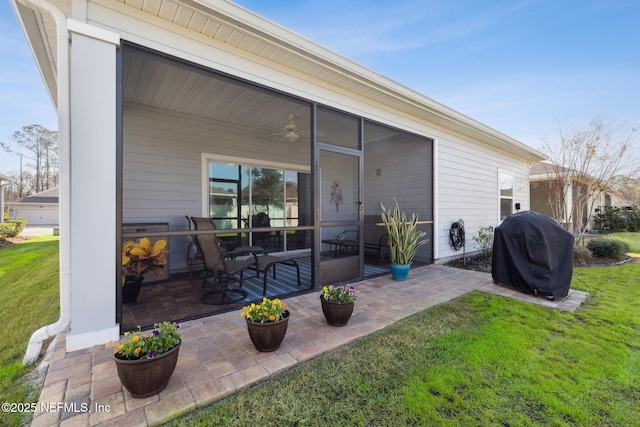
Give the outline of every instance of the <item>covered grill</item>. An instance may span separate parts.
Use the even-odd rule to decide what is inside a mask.
[[[574,236],[557,223],[553,218],[531,211],[525,211],[510,215],[505,219],[501,225],[495,229],[493,249],[492,268],[492,274],[494,282],[512,286],[525,293],[544,295],[556,299],[565,297],[569,291],[573,267],[573,248]]]

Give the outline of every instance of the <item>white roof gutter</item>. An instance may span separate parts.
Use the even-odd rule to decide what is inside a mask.
[[[70,250],[70,157],[70,93],[69,89],[70,79],[70,62],[69,35],[67,25],[67,19],[61,11],[51,4],[44,0],[10,0],[16,15],[21,16],[16,1],[31,9],[39,8],[49,13],[53,18],[56,24],[57,50],[57,102],[58,128],[58,141],[60,156],[59,178],[60,184],[60,202],[59,206],[60,230],[59,256],[60,260],[59,274],[60,286],[60,318],[54,323],[43,327],[34,332],[30,339],[23,361],[23,366],[35,363],[40,355],[44,340],[54,336],[66,329],[70,323],[70,267],[71,263]]]

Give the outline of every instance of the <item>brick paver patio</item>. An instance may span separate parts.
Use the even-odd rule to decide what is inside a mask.
[[[438,265],[412,269],[409,281],[397,282],[386,276],[356,283],[359,297],[349,324],[338,328],[327,325],[316,293],[285,299],[292,314],[285,340],[279,350],[271,353],[260,353],[255,350],[248,336],[244,320],[237,311],[181,323],[182,343],[177,367],[166,389],[154,396],[143,399],[132,398],[122,387],[112,357],[114,344],[98,346],[66,354],[64,333],[52,343],[47,374],[31,426],[108,426],[112,425],[141,426],[157,425],[199,407],[213,402],[269,377],[380,329],[396,321],[430,307],[456,298],[476,289],[563,310],[574,310],[588,297],[587,293],[572,290],[566,299],[558,302],[523,294],[511,288],[494,285],[490,274],[469,271]]]

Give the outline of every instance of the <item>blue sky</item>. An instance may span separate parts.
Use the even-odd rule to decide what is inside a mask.
[[[593,118],[600,117],[640,128],[640,2],[633,0],[608,1],[570,0],[477,1],[381,0],[306,0],[236,0],[240,5],[405,86],[536,148],[542,147],[542,137],[556,135],[559,121],[568,126],[585,127]],[[53,108],[12,10],[6,1],[0,1],[0,49],[3,59],[0,65],[0,141],[8,142],[14,131],[34,122],[55,130],[57,122]],[[0,173],[19,168],[18,157],[8,157],[3,151],[0,155]]]

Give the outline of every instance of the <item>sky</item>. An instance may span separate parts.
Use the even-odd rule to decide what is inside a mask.
[[[559,126],[584,129],[592,119],[601,118],[640,129],[640,3],[635,0],[489,0],[485,1],[379,0],[237,0],[236,3],[329,49],[359,64],[537,149],[542,149],[543,139],[557,136]],[[11,135],[24,126],[36,123],[53,130],[58,128],[54,109],[13,11],[7,1],[0,1],[0,142],[11,142]],[[19,157],[0,152],[0,174],[19,169]]]

